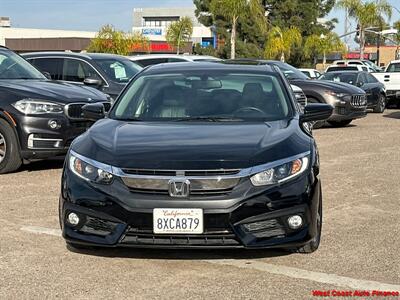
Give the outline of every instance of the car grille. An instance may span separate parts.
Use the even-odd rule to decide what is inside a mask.
[[[304,108],[307,104],[307,99],[306,95],[302,92],[298,91],[300,92],[295,92],[295,96],[298,103]]]
[[[241,178],[205,178],[201,179],[190,179],[190,195],[195,196],[210,196],[225,195],[230,193],[233,189],[239,182]],[[136,193],[157,194],[163,194],[168,195],[169,180],[174,177],[166,178],[162,178],[158,179],[154,177],[148,178],[141,178],[121,177],[124,183],[131,191]]]
[[[83,114],[82,107],[89,103],[74,103],[66,105],[65,109],[65,113],[69,119],[78,120],[83,120]],[[111,107],[111,104],[107,102],[103,102],[105,112],[108,112]]]
[[[362,107],[367,105],[366,96],[364,95],[353,95],[350,102],[353,107]]]
[[[129,245],[152,246],[156,245],[160,246],[189,247],[241,247],[241,245],[236,238],[234,233],[230,230],[209,231],[204,234],[198,235],[156,235],[149,231],[139,230],[135,228],[129,228],[120,243],[123,245]]]

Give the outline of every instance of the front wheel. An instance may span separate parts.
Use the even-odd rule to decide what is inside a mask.
[[[374,107],[373,112],[376,113],[383,113],[385,109],[386,105],[386,97],[384,95],[380,95],[376,106]]]
[[[15,171],[21,166],[22,162],[19,149],[17,138],[12,127],[4,120],[0,118],[0,174],[10,173]]]
[[[329,124],[334,127],[344,127],[348,125],[352,122],[351,118],[350,120],[336,121],[328,121]]]

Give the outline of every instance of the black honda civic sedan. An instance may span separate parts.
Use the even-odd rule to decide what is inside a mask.
[[[333,108],[327,104],[310,104],[303,110],[298,105],[287,80],[277,67],[208,63],[174,63],[154,66],[143,70],[134,78],[120,96],[106,118],[98,121],[85,133],[77,138],[70,147],[63,171],[59,210],[63,236],[68,244],[75,247],[97,246],[110,247],[120,246],[166,248],[282,248],[308,253],[315,251],[319,246],[322,222],[322,199],[318,151],[310,130],[310,122],[329,118]],[[83,107],[86,118],[99,119],[104,117],[103,106],[93,103]]]

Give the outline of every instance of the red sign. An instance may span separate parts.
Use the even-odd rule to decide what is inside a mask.
[[[346,60],[347,59],[360,59],[360,53],[358,52],[350,52],[345,55]],[[364,59],[369,59],[370,55],[369,53],[364,53]]]

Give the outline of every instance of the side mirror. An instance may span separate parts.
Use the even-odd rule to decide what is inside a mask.
[[[365,84],[362,82],[357,82],[357,86],[360,87],[361,87]]]
[[[98,79],[87,77],[89,78],[85,78],[83,82],[85,85],[92,86],[100,86],[102,85],[102,81]]]
[[[96,121],[105,117],[105,113],[104,106],[102,103],[90,103],[92,104],[87,104],[82,107],[83,116],[84,118],[92,121]]]
[[[51,74],[49,72],[43,71],[42,73],[47,79],[52,80]]]
[[[332,106],[328,104],[316,103],[311,103],[306,105],[304,109],[304,113],[300,116],[300,121],[303,122],[320,121],[328,119],[331,115],[333,111],[333,107]]]

